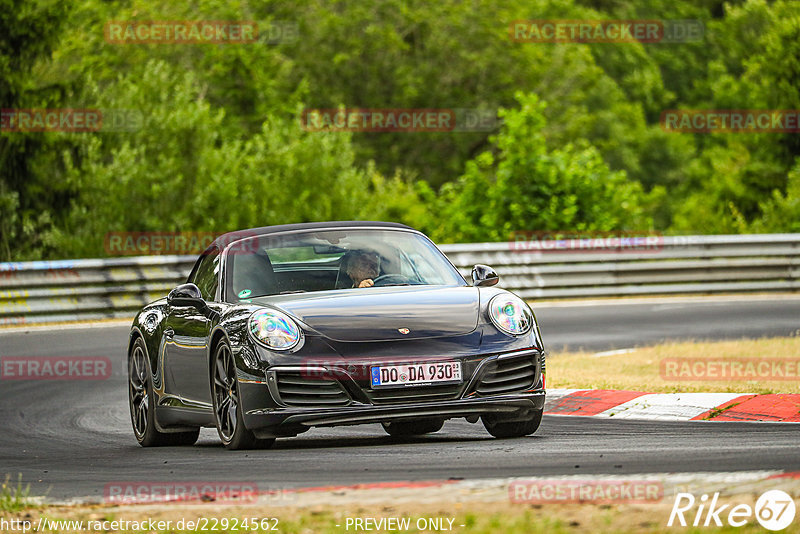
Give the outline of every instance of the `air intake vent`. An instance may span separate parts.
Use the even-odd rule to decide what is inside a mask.
[[[348,395],[337,381],[303,376],[298,372],[278,372],[276,376],[278,392],[283,403],[290,406],[300,406],[304,407],[313,406],[344,406],[350,404],[350,399]]]
[[[385,388],[375,389],[368,392],[370,398],[374,404],[418,403],[424,402],[450,400],[456,399],[461,389],[461,384],[453,385],[413,386],[398,388]]]
[[[479,395],[494,395],[525,390],[530,388],[533,384],[535,376],[535,361],[530,355],[520,357],[497,360],[489,364],[482,377],[476,390]]]

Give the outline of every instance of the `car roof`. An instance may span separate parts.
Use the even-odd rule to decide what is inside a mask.
[[[242,238],[302,230],[327,229],[361,227],[378,227],[393,228],[416,231],[414,228],[403,224],[393,222],[373,221],[329,221],[325,222],[314,222],[289,224],[268,226],[234,231],[218,236],[208,248],[210,249],[215,246],[222,248],[235,241]]]

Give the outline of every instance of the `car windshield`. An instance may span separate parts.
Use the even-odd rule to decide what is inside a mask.
[[[346,229],[326,230],[250,237],[232,244],[228,252],[226,268],[227,301],[236,302],[260,296],[341,289],[364,288],[394,285],[427,285],[448,286],[465,285],[465,280],[435,246],[422,235],[404,230]]]

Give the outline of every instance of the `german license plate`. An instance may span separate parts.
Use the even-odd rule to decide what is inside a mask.
[[[399,387],[421,385],[457,383],[462,382],[462,375],[460,362],[454,361],[446,361],[444,362],[432,362],[416,364],[379,366],[371,367],[371,384],[373,388],[386,387]]]

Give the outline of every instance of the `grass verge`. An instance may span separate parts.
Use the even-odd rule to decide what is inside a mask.
[[[16,485],[12,484],[10,475],[6,475],[5,480],[0,487],[0,511],[7,512],[16,512],[30,507],[29,496],[30,488],[28,484],[23,488],[21,475],[19,475]]]
[[[614,353],[563,352],[551,354],[548,359],[547,388],[603,389],[634,390],[660,393],[689,392],[800,393],[800,336],[716,342],[676,342],[632,349],[629,353]],[[742,373],[735,376],[726,371],[725,363],[738,362],[751,363],[769,362],[767,377],[755,367],[758,378],[753,380],[746,367],[741,367]],[[784,377],[776,376],[774,369],[783,369]],[[708,366],[711,361],[715,367]]]
[[[92,528],[95,522],[114,521],[140,522],[142,528],[112,530],[116,532],[146,532],[150,534],[174,534],[186,532],[248,532],[294,534],[341,534],[371,532],[451,532],[455,534],[514,534],[609,533],[632,534],[655,532],[706,533],[721,533],[736,532],[742,534],[765,531],[753,518],[744,527],[666,527],[672,506],[672,498],[654,504],[599,504],[595,503],[545,504],[513,504],[509,502],[455,502],[456,495],[453,501],[444,502],[394,503],[390,502],[361,506],[352,503],[340,506],[318,505],[311,507],[225,507],[210,505],[178,505],[105,507],[95,506],[50,507],[33,510],[25,516],[35,525],[40,517],[63,521],[82,521],[80,531],[61,522],[58,532],[82,534],[113,531]],[[368,518],[378,521],[389,518],[408,518],[408,528],[377,528],[373,523],[369,529],[353,525],[355,520]],[[234,518],[249,518],[272,518],[264,529],[231,528]],[[184,527],[187,521],[200,521],[205,528],[175,528],[182,519]],[[153,528],[146,522],[170,521],[172,528]],[[748,496],[734,501],[754,503],[754,499]]]

